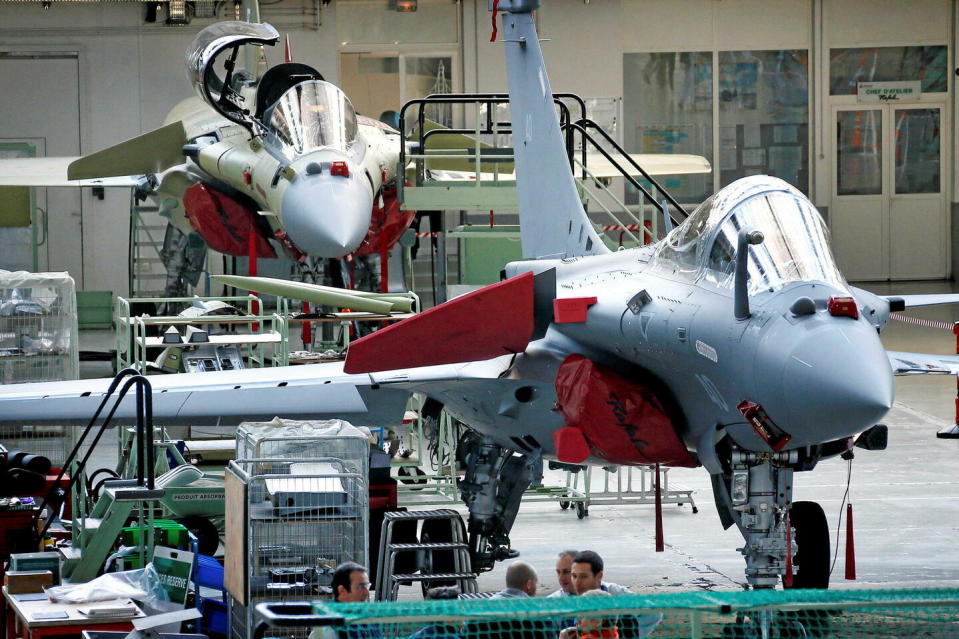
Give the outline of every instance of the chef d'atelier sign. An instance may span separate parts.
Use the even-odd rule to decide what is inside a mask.
[[[861,103],[892,102],[907,102],[918,101],[921,95],[921,81],[904,81],[902,82],[858,82],[857,101]]]

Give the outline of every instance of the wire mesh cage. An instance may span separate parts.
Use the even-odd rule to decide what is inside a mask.
[[[76,298],[74,280],[66,273],[35,273],[0,270],[0,383],[9,384],[77,379],[79,375]],[[62,463],[75,442],[76,431],[74,427],[55,425],[20,425],[0,427],[0,440],[10,452],[19,450],[48,458],[55,466]]]
[[[5,384],[76,379],[79,373],[75,285],[72,278],[67,273],[31,273],[20,271],[14,272],[0,270],[0,382]]]
[[[269,466],[272,460],[324,458],[336,459],[343,472],[355,473],[363,477],[368,477],[370,442],[368,431],[353,426],[346,421],[334,420],[300,421],[277,418],[269,422],[244,422],[239,426],[236,437],[236,459],[265,460],[261,468],[252,469],[255,474],[268,474],[273,472]]]
[[[261,601],[314,600],[331,597],[330,585],[335,567],[348,560],[367,566],[368,554],[368,491],[366,475],[354,471],[357,460],[345,460],[328,457],[293,459],[252,459],[232,461],[227,472],[242,483],[245,518],[237,520],[244,536],[245,565],[240,567],[243,577],[242,592],[238,594],[233,572],[229,567],[227,583],[231,584],[231,636],[244,636],[251,626],[252,606]],[[231,550],[237,533],[227,514],[227,550]],[[308,629],[293,629],[288,636],[307,637]],[[232,507],[228,488],[228,509]]]

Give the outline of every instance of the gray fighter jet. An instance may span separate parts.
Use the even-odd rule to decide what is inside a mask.
[[[470,509],[469,530],[476,569],[509,555],[509,531],[534,462],[543,457],[569,463],[700,465],[712,476],[716,505],[726,527],[737,525],[745,539],[746,579],[754,587],[774,587],[787,571],[787,558],[795,560],[794,585],[825,587],[828,583],[828,554],[815,539],[828,536],[821,507],[792,503],[793,474],[853,448],[882,449],[886,427],[877,424],[893,404],[893,373],[958,371],[959,358],[885,352],[878,337],[891,312],[908,305],[956,301],[954,297],[883,298],[849,286],[835,264],[822,218],[807,198],[783,181],[767,177],[744,178],[716,193],[656,244],[611,253],[597,236],[580,203],[566,157],[531,11],[539,0],[500,0],[512,119],[517,123],[514,144],[524,260],[507,265],[508,279],[434,308],[354,342],[345,363],[170,376],[153,379],[154,417],[166,423],[236,422],[243,419],[341,417],[363,426],[399,423],[410,392],[426,393],[433,411],[440,406],[473,429],[458,453],[467,461],[462,494]],[[0,420],[17,422],[87,420],[106,391],[106,380],[0,387]],[[135,403],[127,399],[118,414],[132,416]]]

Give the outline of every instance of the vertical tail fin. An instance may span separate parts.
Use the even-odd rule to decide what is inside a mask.
[[[524,258],[560,258],[605,253],[609,251],[596,233],[584,210],[569,166],[543,58],[531,12],[539,6],[539,0],[500,0],[497,6],[502,15],[502,39],[505,46],[516,169],[518,205]]]

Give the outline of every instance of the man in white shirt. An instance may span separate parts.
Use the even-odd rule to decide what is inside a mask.
[[[578,592],[573,582],[572,572],[575,557],[581,553],[575,550],[564,550],[558,555],[556,563],[556,573],[560,588],[551,593],[548,597],[560,597],[577,595],[594,588],[586,588]],[[596,583],[595,589],[600,589],[614,595],[631,593],[628,588],[615,583],[602,581],[603,562],[599,555],[592,551],[586,551],[588,559],[594,557],[598,560],[599,580],[591,579],[589,583]],[[583,580],[584,586],[587,581]]]

